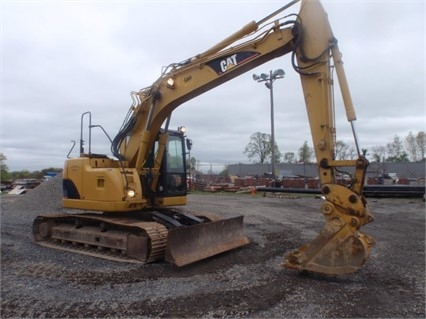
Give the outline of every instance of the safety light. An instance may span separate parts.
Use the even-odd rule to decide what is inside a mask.
[[[135,191],[132,189],[128,189],[127,191],[127,195],[130,199],[131,198],[135,197]]]
[[[179,128],[178,126],[178,131],[183,134],[186,132],[186,127],[184,126],[180,126]]]
[[[174,84],[174,80],[171,78],[169,78],[166,83],[167,83],[167,87],[173,89],[175,88]]]

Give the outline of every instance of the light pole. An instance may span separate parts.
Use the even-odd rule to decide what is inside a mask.
[[[274,125],[274,111],[273,88],[273,82],[277,79],[284,78],[285,73],[282,69],[278,69],[274,71],[270,70],[269,75],[263,73],[259,75],[253,74],[253,80],[260,82],[265,82],[265,86],[269,89],[270,93],[270,98],[271,120],[271,167],[273,182],[275,187],[275,148]]]

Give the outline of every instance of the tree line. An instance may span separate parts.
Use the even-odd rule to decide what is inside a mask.
[[[426,150],[426,135],[424,131],[420,131],[416,133],[410,131],[404,139],[395,134],[393,141],[381,146],[374,146],[369,149],[362,149],[363,155],[373,162],[416,162],[425,160]],[[249,142],[244,149],[244,153],[248,156],[249,160],[255,163],[270,163],[272,155],[271,140],[271,135],[266,133],[256,132],[251,135]],[[296,153],[292,152],[281,153],[275,140],[274,143],[275,163],[310,163],[315,162],[315,158],[314,149],[308,145],[306,140]],[[356,159],[358,155],[354,146],[346,144],[344,141],[338,140],[335,144],[335,159],[340,160],[351,160]]]
[[[63,172],[61,168],[52,168],[52,167],[40,170],[32,171],[27,170],[15,171],[10,171],[6,163],[7,157],[2,153],[0,153],[0,179],[3,183],[3,181],[12,181],[18,179],[42,179],[51,172],[59,173]]]

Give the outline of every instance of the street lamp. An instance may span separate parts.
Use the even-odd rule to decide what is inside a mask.
[[[269,89],[270,93],[270,97],[271,119],[271,168],[273,181],[275,187],[275,148],[274,125],[274,112],[273,89],[273,82],[277,79],[284,78],[285,73],[282,69],[278,69],[274,71],[270,70],[269,75],[263,73],[259,75],[253,74],[253,80],[260,82],[265,82],[265,86]]]

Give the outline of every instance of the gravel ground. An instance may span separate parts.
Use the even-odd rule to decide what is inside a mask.
[[[146,265],[118,263],[70,253],[57,251],[37,246],[32,239],[32,221],[38,214],[61,211],[61,188],[60,177],[44,183],[26,195],[1,195],[1,318],[22,317],[89,318],[104,317],[127,318],[178,317],[217,318],[230,317],[275,318],[291,317],[312,318],[425,318],[425,203],[420,199],[368,199],[369,205],[376,218],[375,222],[363,227],[363,231],[375,237],[377,243],[368,262],[356,274],[334,277],[283,269],[280,265],[286,252],[310,241],[325,224],[320,212],[321,200],[313,197],[270,198],[259,195],[201,194],[190,194],[188,209],[218,212],[227,217],[241,214],[245,216],[245,231],[252,242],[247,246],[180,268],[164,262]]]

